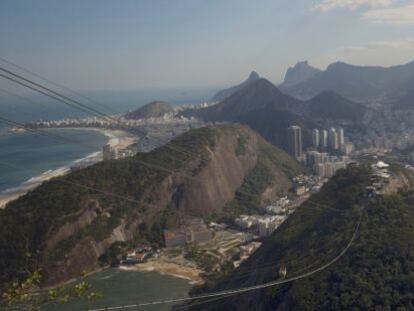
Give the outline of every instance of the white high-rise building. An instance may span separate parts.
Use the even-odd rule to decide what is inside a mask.
[[[288,148],[289,152],[292,156],[296,158],[300,158],[302,155],[302,139],[301,128],[298,126],[290,126],[288,129]]]
[[[325,177],[325,164],[321,163],[315,165],[315,171],[317,175],[321,177]]]
[[[345,143],[344,133],[344,129],[341,127],[340,126],[337,130],[338,138],[339,148],[341,148]]]
[[[336,128],[330,128],[328,132],[328,139],[329,147],[331,150],[335,150],[339,149],[338,133],[337,132],[335,129]]]
[[[320,143],[320,134],[318,129],[313,129],[312,132],[312,143],[313,147],[319,147]]]
[[[329,178],[333,176],[335,173],[335,164],[331,162],[329,162],[325,164],[325,177]]]
[[[341,150],[344,154],[348,155],[352,153],[354,147],[352,143],[350,142],[349,142],[345,143],[345,144],[341,146]]]
[[[102,149],[103,159],[103,160],[107,161],[108,160],[113,160],[118,159],[118,152],[117,148],[113,147],[108,143],[104,145]]]
[[[320,140],[321,147],[326,148],[328,147],[328,131],[324,129],[324,130],[321,131],[321,136],[320,138],[321,142]]]

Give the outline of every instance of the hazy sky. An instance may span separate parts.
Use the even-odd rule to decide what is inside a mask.
[[[244,79],[250,71],[255,70],[261,75],[276,83],[281,81],[287,68],[300,60],[309,60],[311,64],[323,68],[330,63],[339,60],[357,64],[369,64],[388,65],[404,63],[414,60],[414,1],[400,0],[167,0],[124,0],[120,1],[92,0],[40,0],[36,1],[16,0],[1,0],[0,5],[0,56],[73,88],[81,90],[112,90],[181,87],[205,87],[231,85]]]

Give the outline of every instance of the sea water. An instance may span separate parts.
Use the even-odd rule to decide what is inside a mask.
[[[100,298],[90,301],[85,298],[80,298],[69,300],[68,303],[62,305],[52,304],[43,307],[42,310],[53,311],[86,310],[96,308],[100,308],[150,302],[155,301],[187,297],[188,293],[192,286],[188,280],[182,279],[160,274],[156,272],[149,272],[127,271],[113,268],[95,274],[86,278],[87,283],[91,286],[91,291],[100,294]],[[156,311],[165,311],[170,310],[173,304],[164,304],[153,306],[141,307],[137,309],[132,308],[131,310]]]
[[[30,182],[44,174],[54,170],[63,170],[72,164],[76,161],[86,157],[91,154],[101,150],[102,146],[109,140],[102,132],[92,130],[58,129],[50,129],[46,132],[57,135],[77,142],[75,143],[60,140],[50,137],[42,136],[35,133],[29,132],[10,133],[4,132],[0,135],[0,194],[20,186],[24,183]]]

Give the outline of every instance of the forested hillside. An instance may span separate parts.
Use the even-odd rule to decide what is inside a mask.
[[[249,128],[238,125],[208,126],[187,132],[165,146],[152,152],[121,160],[103,162],[77,172],[46,182],[0,211],[0,284],[24,274],[29,270],[41,268],[47,282],[52,284],[72,277],[84,269],[94,269],[99,266],[99,260],[116,242],[143,241],[159,246],[163,245],[162,229],[178,226],[189,217],[223,217],[234,212],[225,207],[235,199],[237,189],[248,186],[252,194],[252,203],[244,208],[254,208],[261,203],[260,197],[263,191],[273,187],[280,192],[288,192],[291,186],[290,177],[302,171],[300,165],[284,152],[270,145]]]
[[[310,199],[320,205],[320,211],[301,208],[291,216],[255,254],[229,276],[215,285],[209,284],[210,290],[237,288],[281,279],[278,272],[280,266],[283,261],[287,268],[287,278],[305,273],[325,264],[340,254],[352,236],[359,217],[361,208],[365,206],[357,237],[346,254],[337,262],[325,270],[310,277],[283,285],[255,291],[199,305],[191,310],[410,310],[414,308],[414,208],[414,190],[406,190],[387,196],[380,196],[366,204],[359,200],[361,192],[369,181],[368,171],[360,168],[353,168],[341,172],[328,183],[319,194]],[[342,212],[323,207],[326,205],[341,210]],[[317,207],[308,202],[309,207]]]

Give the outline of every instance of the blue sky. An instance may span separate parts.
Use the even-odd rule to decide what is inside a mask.
[[[253,70],[277,84],[281,81],[287,68],[301,60],[309,60],[311,64],[322,68],[337,60],[358,64],[386,65],[405,63],[414,60],[414,0],[258,0],[135,0],[131,1],[83,0],[42,0],[36,1],[14,0],[1,0],[0,5],[0,56],[73,88],[80,90],[127,90],[183,87],[215,87],[231,85],[242,80]]]

